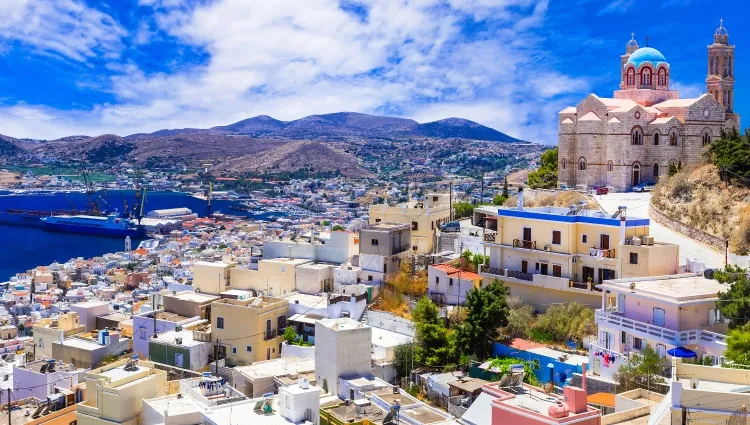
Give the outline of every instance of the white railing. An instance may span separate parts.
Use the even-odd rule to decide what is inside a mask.
[[[671,390],[670,390],[652,412],[648,420],[648,425],[658,425],[666,414],[671,412]]]
[[[683,345],[687,343],[702,343],[709,342],[726,345],[726,335],[714,332],[698,329],[682,331],[676,331],[660,326],[634,320],[598,309],[595,316],[597,324],[609,324],[624,329],[628,329],[652,337],[657,338],[676,346]]]

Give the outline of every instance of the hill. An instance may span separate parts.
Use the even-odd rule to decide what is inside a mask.
[[[22,143],[20,140],[4,135],[0,135],[0,157],[12,157],[17,155],[23,152]]]

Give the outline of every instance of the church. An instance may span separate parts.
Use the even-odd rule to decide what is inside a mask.
[[[651,47],[640,47],[632,35],[620,63],[621,84],[610,99],[591,94],[575,107],[567,107],[559,113],[558,183],[562,187],[590,188],[596,185],[607,186],[617,191],[627,191],[642,183],[655,183],[661,177],[667,175],[670,165],[679,167],[699,163],[708,144],[720,135],[720,130],[734,127],[739,129],[739,116],[733,111],[734,93],[734,46],[729,44],[729,37],[722,20],[713,37],[713,43],[707,46],[708,53],[706,93],[696,98],[680,98],[678,90],[670,89],[671,67],[662,53]]]

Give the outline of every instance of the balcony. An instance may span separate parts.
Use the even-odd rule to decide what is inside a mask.
[[[700,329],[680,331],[671,330],[665,327],[629,319],[619,314],[598,309],[595,314],[597,325],[604,324],[637,332],[649,339],[658,339],[666,343],[676,346],[682,346],[690,344],[697,344],[714,343],[719,345],[726,346],[727,335]]]
[[[496,242],[497,237],[497,233],[494,232],[490,233],[489,232],[484,234],[484,242],[488,242],[492,243]]]
[[[589,252],[590,256],[595,257],[613,259],[617,258],[616,255],[615,249],[604,249],[590,248]]]
[[[277,338],[279,335],[277,330],[275,329],[269,329],[271,330],[266,330],[264,333],[264,340],[271,340]]]
[[[533,281],[533,276],[535,276],[531,273],[521,272],[517,271],[507,270],[507,277],[522,280],[529,281]]]
[[[490,274],[498,276],[505,276],[505,269],[493,267],[489,267],[491,266],[484,264],[486,265],[480,265],[480,273]]]
[[[514,239],[513,242],[513,247],[516,248],[520,248],[532,250],[536,249],[536,241],[527,241],[518,239]]]
[[[405,243],[398,246],[393,246],[392,249],[392,255],[393,255],[408,251],[411,247],[409,243]]]

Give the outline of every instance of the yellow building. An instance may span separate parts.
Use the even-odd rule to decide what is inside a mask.
[[[34,359],[38,360],[44,357],[53,358],[52,350],[54,342],[62,343],[64,339],[86,331],[86,328],[80,321],[78,313],[74,312],[68,312],[59,316],[56,322],[49,318],[43,318],[37,324],[33,326],[33,346]]]
[[[122,360],[100,368],[92,370],[85,374],[87,397],[85,402],[78,404],[77,413],[77,425],[110,425],[114,424],[129,425],[139,425],[143,400],[165,395],[167,391],[167,372],[154,368],[154,364],[146,361],[136,361],[132,360]]]
[[[540,310],[545,310],[549,304],[576,301],[598,309],[601,305],[601,290],[596,285],[605,280],[628,277],[660,276],[678,273],[679,264],[679,247],[673,244],[657,243],[649,235],[649,219],[627,217],[624,207],[613,215],[586,209],[581,205],[565,208],[549,207],[525,208],[521,206],[514,208],[486,206],[475,209],[474,222],[483,225],[484,254],[489,256],[489,264],[482,267],[481,274],[486,282],[497,278],[509,287],[512,295],[521,297],[525,303],[533,305]]]
[[[211,337],[213,342],[218,344],[220,348],[219,358],[226,358],[228,363],[234,365],[243,365],[250,364],[256,361],[274,359],[279,357],[288,315],[288,300],[279,298],[267,297],[255,297],[244,300],[238,300],[227,298],[215,301],[211,305],[212,332]]]
[[[193,280],[192,282],[193,288],[199,292],[211,294],[219,294],[229,289],[230,281],[230,271],[235,265],[223,262],[216,262],[198,261],[193,264],[192,273],[193,271]]]
[[[441,223],[447,222],[450,218],[449,194],[428,193],[423,201],[412,201],[392,206],[388,205],[371,205],[369,211],[369,224],[384,222],[411,224],[411,252],[415,254],[425,254],[432,253],[436,231]]]
[[[237,267],[230,269],[230,289],[251,290],[256,291],[256,293],[268,296],[278,296],[296,291],[296,267],[311,262],[309,259],[279,258],[273,259],[263,259],[258,262],[258,270],[255,270]]]

